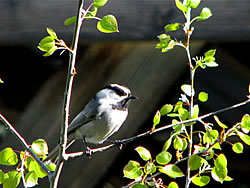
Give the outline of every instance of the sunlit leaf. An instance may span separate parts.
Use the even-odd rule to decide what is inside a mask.
[[[166,164],[168,165],[163,166],[165,167],[159,168],[159,171],[167,175],[172,178],[183,177],[184,175],[183,173],[176,165],[172,164]]]
[[[156,158],[156,162],[161,165],[165,165],[169,163],[171,161],[172,157],[172,156],[169,152],[165,151],[163,151],[157,155]]]
[[[151,156],[150,151],[145,148],[141,146],[139,146],[135,149],[143,160],[147,161],[151,159]]]
[[[108,1],[109,0],[94,0],[94,6],[95,8],[99,8],[105,5]]]
[[[32,172],[28,172],[25,176],[25,180],[27,188],[28,187],[32,187],[38,184],[38,179],[37,175],[34,171],[30,171]]]
[[[179,188],[178,184],[175,182],[170,182],[168,186],[168,188]]]
[[[193,178],[192,179],[192,183],[193,183],[198,186],[201,187],[205,186],[206,185],[210,182],[210,177],[208,176],[197,176]]]
[[[58,39],[56,33],[53,29],[49,28],[47,28],[47,31],[50,36],[54,39]]]
[[[188,0],[187,3],[187,7],[192,8],[197,8],[199,5],[201,0]]]
[[[192,86],[188,84],[185,84],[181,86],[181,89],[186,95],[191,96],[192,88]],[[194,95],[194,89],[193,91],[193,97]]]
[[[46,141],[42,139],[38,139],[33,142],[32,143],[31,148],[33,152],[37,155],[44,155],[48,154],[48,146],[46,142],[44,142]]]
[[[157,111],[153,119],[153,122],[154,126],[158,125],[160,122],[161,115],[160,111]]]
[[[140,164],[138,162],[130,160],[126,166],[124,167],[123,171],[124,177],[126,177],[130,179],[136,179],[141,176],[143,175],[143,171],[140,168]]]
[[[208,93],[204,92],[200,92],[198,96],[198,99],[202,102],[206,102],[208,99]]]
[[[188,161],[189,168],[192,170],[197,170],[207,161],[201,157],[197,155],[194,155],[190,157]]]
[[[234,152],[239,154],[243,152],[244,147],[242,143],[238,142],[234,144],[233,144],[232,148]]]
[[[247,135],[239,131],[237,131],[237,133],[242,141],[248,145],[250,145],[250,136]]]
[[[250,115],[249,114],[245,114],[242,118],[241,121],[241,128],[245,129],[250,130]]]
[[[176,6],[176,7],[184,13],[187,12],[188,8],[184,5],[178,0],[175,0]]]
[[[180,28],[180,24],[179,23],[175,23],[173,24],[169,24],[164,27],[165,31],[165,32],[174,31],[178,30]]]
[[[116,18],[112,15],[106,15],[108,16],[104,16],[100,21],[98,21],[97,25],[97,29],[102,32],[104,33],[108,33],[119,32],[118,27],[118,26]]]
[[[212,15],[212,13],[210,9],[206,7],[204,7],[201,12],[198,20],[196,21],[200,21],[205,20],[211,17]]]
[[[13,150],[13,149],[9,147],[4,149],[0,152],[0,164],[5,165],[10,165],[8,166],[16,165],[18,161],[18,158],[16,154]]]
[[[216,115],[214,115],[214,118],[218,125],[222,128],[229,128],[224,124],[222,123]]]
[[[67,18],[64,22],[64,25],[68,26],[74,24],[76,21],[76,16],[72,16],[74,17]]]
[[[173,105],[169,104],[166,104],[163,106],[162,107],[160,110],[160,115],[162,116],[167,114],[171,112],[173,108]]]

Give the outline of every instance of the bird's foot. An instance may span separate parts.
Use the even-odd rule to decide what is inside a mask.
[[[120,149],[121,151],[123,147],[123,144],[120,140],[116,140],[112,142]]]
[[[85,154],[88,158],[92,158],[91,157],[93,153],[92,149],[88,147],[86,147]]]

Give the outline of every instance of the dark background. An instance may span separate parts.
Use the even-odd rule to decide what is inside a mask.
[[[164,32],[163,28],[167,23],[183,22],[181,12],[176,9],[173,1],[126,0],[128,1],[111,1],[101,9],[98,15],[115,14],[119,24],[119,33],[111,34],[102,34],[96,30],[94,20],[83,24],[76,65],[77,74],[74,84],[71,103],[71,119],[79,112],[91,97],[101,88],[108,83],[118,82],[129,87],[140,100],[131,102],[129,117],[121,129],[112,139],[129,137],[151,129],[154,113],[165,103],[176,103],[181,93],[180,86],[184,83],[189,83],[189,73],[186,56],[184,50],[177,47],[168,53],[163,54],[155,48],[158,35]],[[46,27],[50,27],[56,31],[59,37],[63,39],[69,44],[72,37],[73,27],[63,26],[63,22],[66,18],[74,15],[77,5],[77,1],[58,1],[2,0],[0,4],[0,53],[2,58],[0,72],[0,77],[4,82],[0,87],[0,111],[15,127],[25,139],[29,143],[39,138],[45,139],[51,149],[57,144],[61,119],[62,103],[68,60],[68,53],[56,52],[53,56],[45,58],[37,48],[39,42],[46,34]],[[246,100],[250,78],[249,54],[250,32],[250,2],[246,0],[232,1],[224,0],[218,1],[208,0],[201,3],[200,7],[194,10],[194,15],[199,13],[202,7],[206,6],[212,9],[213,15],[209,20],[194,25],[195,29],[192,38],[191,47],[192,57],[200,56],[210,49],[217,49],[216,57],[219,67],[196,71],[195,84],[196,92],[205,91],[210,95],[207,103],[200,103],[200,114],[211,112]],[[59,187],[120,187],[127,184],[131,181],[123,177],[122,170],[129,160],[136,160],[144,164],[133,149],[139,145],[143,146],[149,149],[154,157],[160,152],[165,140],[169,137],[169,130],[161,133],[146,137],[125,145],[121,151],[116,148],[94,155],[92,159],[81,157],[67,162],[61,176]],[[221,184],[212,180],[208,187],[249,187],[249,182],[246,175],[250,173],[249,164],[250,149],[245,145],[244,154],[234,154],[229,144],[222,144],[222,151],[228,158],[228,175],[234,179],[232,182],[225,182]],[[219,115],[221,121],[230,127],[241,120],[242,116],[250,111],[250,106],[246,106]],[[10,146],[17,150],[22,150],[21,146],[12,135],[0,126],[1,144],[0,149]],[[83,149],[80,142],[71,147],[73,152]],[[48,180],[45,178],[39,182],[39,187],[48,187]],[[185,41],[180,31],[172,34],[178,39]],[[170,118],[164,118],[160,126],[170,123]],[[172,180],[168,178],[164,178],[165,185]],[[231,142],[236,142],[238,138],[232,138]],[[86,1],[86,8],[90,1]],[[181,168],[186,169],[184,164]]]

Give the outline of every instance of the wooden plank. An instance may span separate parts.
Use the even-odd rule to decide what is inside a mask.
[[[78,0],[48,0],[40,1],[36,0],[32,1],[12,1],[4,0],[0,2],[0,26],[1,30],[0,37],[0,43],[26,43],[36,45],[42,37],[46,35],[45,27],[50,27],[56,30],[61,38],[67,40],[71,40],[73,27],[62,25],[65,19],[74,15],[77,5]],[[100,9],[98,15],[101,16],[108,14],[114,14],[118,20],[120,33],[112,34],[103,34],[97,31],[95,27],[95,21],[86,21],[83,26],[81,38],[81,42],[87,42],[95,40],[146,40],[154,40],[158,34],[162,33],[164,25],[175,22],[183,22],[183,17],[180,11],[175,8],[174,0],[136,0],[138,1],[130,0],[123,1],[121,0],[110,0],[107,5]],[[199,39],[231,41],[239,40],[246,41],[250,39],[250,0],[244,0],[233,1],[223,0],[209,0],[201,3],[200,7],[195,10],[193,15],[197,15],[205,5],[211,9],[214,16],[210,19],[201,23],[197,26],[194,38]],[[93,1],[87,0],[85,4],[86,6]],[[181,33],[177,33],[176,36],[179,37]]]

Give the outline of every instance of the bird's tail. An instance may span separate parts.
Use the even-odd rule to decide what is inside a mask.
[[[56,162],[58,158],[59,151],[60,145],[58,144],[49,154],[45,160],[43,161],[45,162],[49,161],[54,162]],[[72,144],[74,144],[72,143],[76,140],[71,140],[73,141],[69,142],[69,145],[68,143],[66,149]]]

